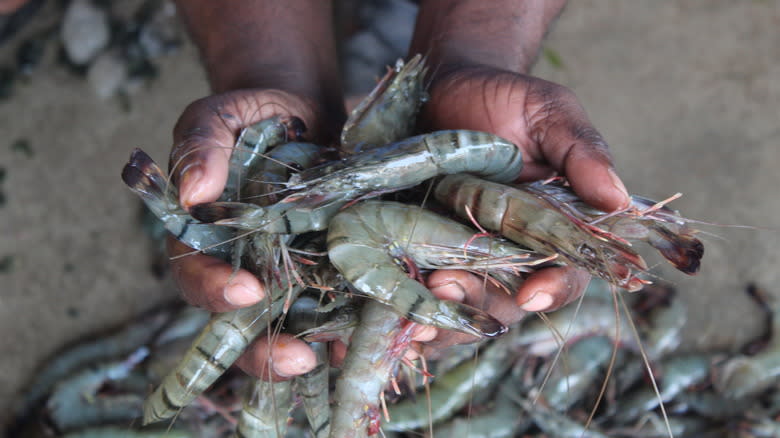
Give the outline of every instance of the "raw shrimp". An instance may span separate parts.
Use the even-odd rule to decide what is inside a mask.
[[[208,224],[199,223],[186,211],[179,205],[177,191],[174,185],[170,184],[162,171],[152,159],[140,149],[135,149],[132,153],[122,172],[122,179],[134,193],[141,197],[146,205],[164,224],[166,228],[174,237],[188,246],[228,261],[234,246],[229,244],[235,235],[233,230]]]
[[[412,136],[419,107],[428,99],[424,84],[426,71],[425,58],[418,54],[407,63],[400,59],[379,82],[368,96],[353,110],[345,124],[341,134],[340,152],[347,154],[355,154]]]
[[[439,131],[410,138],[335,162],[320,165],[293,176],[286,188],[295,191],[273,206],[263,207],[245,203],[223,202],[199,204],[191,209],[192,215],[203,222],[220,224],[247,230],[261,230],[268,233],[299,233],[327,228],[330,218],[348,201],[411,187],[438,175],[465,172],[476,173],[489,180],[510,181],[516,178],[522,167],[522,156],[519,148],[507,141],[491,134],[473,131]]]
[[[408,399],[389,407],[390,421],[384,427],[390,430],[401,431],[409,431],[422,428],[431,423],[435,424],[447,419],[468,403],[473,394],[495,386],[499,380],[513,365],[512,358],[517,355],[519,347],[518,338],[520,331],[514,330],[494,340],[480,353],[477,360],[468,360],[435,380],[430,389],[430,396],[426,402],[418,402]],[[430,406],[430,414],[426,406]]]
[[[124,360],[119,362],[101,364],[93,369],[88,369],[74,375],[60,382],[55,388],[46,405],[50,417],[59,430],[71,430],[96,423],[116,421],[130,421],[138,417],[141,412],[142,398],[135,394],[129,394],[102,398],[97,393],[107,382],[116,381],[128,378],[135,367],[149,355],[149,348],[141,347]]]
[[[255,437],[274,438],[284,438],[287,426],[289,413],[292,407],[291,381],[276,382],[258,379],[248,392],[244,405],[239,417],[239,422],[235,434],[235,438],[251,438]]]
[[[767,346],[760,352],[752,356],[746,356],[742,355],[730,358],[725,362],[718,365],[714,373],[714,384],[717,390],[726,397],[732,399],[737,399],[756,395],[769,388],[776,385],[780,379],[780,298],[774,295],[767,294],[766,298],[771,314],[771,337]]]
[[[457,302],[439,300],[423,285],[407,276],[395,260],[414,264],[408,268],[436,269],[448,265],[479,272],[488,267],[490,262],[506,264],[519,272],[543,260],[509,243],[486,237],[475,238],[474,232],[469,228],[420,208],[392,202],[367,201],[353,206],[341,212],[332,219],[328,234],[328,254],[331,262],[355,288],[374,299],[389,305],[396,313],[414,322],[462,332],[481,337],[497,336],[505,332],[507,328],[485,312]]]
[[[355,438],[371,436],[379,432],[380,412],[379,404],[380,395],[393,375],[411,340],[411,331],[412,325],[404,321],[383,304],[367,299],[361,312],[361,325],[354,331],[340,375],[337,380],[330,429],[330,438]]]
[[[631,247],[626,239],[640,239],[648,241],[680,270],[688,274],[696,273],[703,250],[701,242],[693,237],[691,231],[679,225],[685,219],[660,208],[650,211],[631,209],[609,215],[589,207],[583,209],[584,203],[572,201],[577,197],[571,191],[558,184],[531,183],[514,188],[486,181],[467,175],[452,175],[444,178],[435,189],[436,199],[448,205],[464,218],[472,217],[482,226],[548,256],[558,254],[563,259],[623,288],[637,290],[647,283],[634,273],[648,270],[645,261]],[[636,197],[634,205],[640,204]]]
[[[277,318],[282,312],[288,290],[274,287],[269,290],[266,298],[254,305],[233,311],[215,315],[196,340],[186,355],[175,369],[164,378],[162,382],[144,404],[144,425],[171,417],[194,400],[233,364],[253,340],[267,328],[271,321]],[[302,288],[293,284],[290,299],[294,299]]]
[[[286,117],[276,116],[256,123],[243,129],[239,135],[230,157],[228,178],[220,200],[229,201],[241,199],[247,195],[242,193],[247,177],[258,174],[258,167],[263,165],[266,151],[290,139],[299,140],[301,135],[306,130],[302,121],[295,117]]]

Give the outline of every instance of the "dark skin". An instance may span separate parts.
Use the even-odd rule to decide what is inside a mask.
[[[546,30],[564,6],[565,1],[483,0],[422,0],[410,53],[426,53],[433,74],[429,91],[431,98],[420,115],[423,130],[472,129],[494,133],[515,143],[524,153],[525,167],[518,181],[528,181],[560,174],[568,177],[575,191],[590,204],[610,212],[628,204],[626,189],[616,174],[605,142],[593,127],[573,93],[566,88],[525,74],[534,60]],[[180,203],[185,207],[216,200],[225,185],[231,148],[241,127],[275,115],[299,116],[308,128],[306,138],[319,144],[333,144],[345,117],[333,37],[330,2],[322,0],[287,0],[283,3],[267,0],[254,2],[190,0],[177,3],[202,56],[214,94],[188,105],[174,129],[174,145],[171,155],[173,177],[180,188]],[[426,280],[433,293],[443,299],[456,299],[485,309],[508,325],[521,319],[526,312],[555,310],[580,296],[590,278],[585,272],[571,268],[549,268],[533,273],[514,295],[484,287],[483,280],[462,271],[437,271]],[[257,303],[264,295],[263,284],[243,269],[231,280],[231,266],[201,254],[174,259],[172,269],[187,302],[217,313]],[[306,372],[315,366],[314,356],[306,344],[284,334],[270,349],[265,338],[254,343],[237,364],[252,375],[267,375],[268,353],[273,357],[273,373],[285,378]],[[448,345],[474,340],[465,335],[421,327],[415,337],[420,351],[430,354]],[[172,256],[192,251],[178,242],[170,242]],[[333,346],[337,362],[344,346]]]

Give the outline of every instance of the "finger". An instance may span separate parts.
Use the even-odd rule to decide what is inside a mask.
[[[457,270],[440,270],[432,273],[428,278],[426,283],[431,292],[440,299],[449,299],[463,302],[467,304],[484,310],[507,326],[521,320],[527,313],[518,308],[511,294],[497,288],[483,278],[465,271]],[[479,339],[471,335],[447,330],[439,330],[437,336],[434,340],[427,342],[423,349],[423,354],[432,354],[436,350],[452,345],[473,342]]]
[[[228,111],[215,104],[213,97],[195,101],[186,108],[174,127],[174,146],[171,152],[170,163],[173,181],[179,186],[179,201],[183,207],[188,208],[199,203],[215,201],[223,191],[227,178],[229,161],[236,135],[241,128],[241,121]]]
[[[186,208],[199,203],[215,201],[222,192],[227,179],[229,160],[237,136],[241,129],[256,122],[275,116],[297,116],[310,130],[310,136],[316,139],[321,130],[316,121],[312,105],[293,95],[277,90],[238,90],[215,96],[211,96],[194,102],[187,107],[174,128],[174,144],[170,160],[173,181],[178,184],[180,203]]]
[[[347,353],[348,346],[340,340],[336,340],[330,343],[330,358],[331,366],[338,368],[342,366]]]
[[[265,297],[265,290],[257,278],[246,270],[241,269],[234,274],[232,266],[216,258],[197,253],[189,255],[193,250],[169,236],[168,243],[168,251],[172,257],[171,264],[173,276],[179,287],[185,300],[191,304],[213,312],[225,312],[257,303]]]
[[[627,206],[629,202],[628,193],[623,183],[617,175],[606,143],[599,132],[593,127],[573,92],[566,88],[546,81],[535,79],[530,82],[525,110],[528,115],[528,130],[532,139],[537,142],[542,154],[551,167],[567,177],[576,193],[591,205],[606,211],[613,211]]]
[[[286,380],[313,370],[317,364],[316,354],[305,342],[289,334],[280,334],[272,340],[265,335],[261,335],[245,352],[236,362],[241,369],[250,375],[267,380],[271,377],[274,381],[281,380]]]
[[[539,270],[528,277],[519,290],[515,298],[517,304],[524,310],[531,312],[539,312],[555,310],[580,297],[585,289],[590,279],[590,275],[585,271],[569,267],[555,267]]]

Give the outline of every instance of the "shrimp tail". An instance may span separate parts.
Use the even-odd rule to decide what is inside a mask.
[[[174,185],[169,185],[164,173],[148,154],[137,148],[132,151],[129,161],[122,170],[122,179],[134,193],[138,194],[156,215],[172,213],[176,210],[185,213],[178,205],[176,201],[176,191]]]
[[[680,271],[689,275],[695,275],[698,271],[700,267],[700,262],[704,252],[703,242],[689,234],[676,234],[662,226],[654,225],[650,227],[648,238],[648,243],[657,250]]]

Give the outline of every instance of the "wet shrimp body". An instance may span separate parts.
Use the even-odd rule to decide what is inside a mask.
[[[505,333],[506,327],[485,312],[457,302],[438,300],[420,283],[406,274],[399,263],[404,261],[422,269],[434,269],[449,266],[468,267],[468,258],[482,256],[487,263],[491,257],[495,260],[514,261],[520,270],[524,264],[530,265],[539,260],[528,252],[506,242],[486,237],[475,238],[475,232],[468,227],[420,208],[392,202],[366,201],[346,209],[335,216],[331,221],[328,234],[328,255],[331,262],[357,290],[376,300],[384,303],[401,316],[418,323],[466,333],[481,337],[492,337]]]

